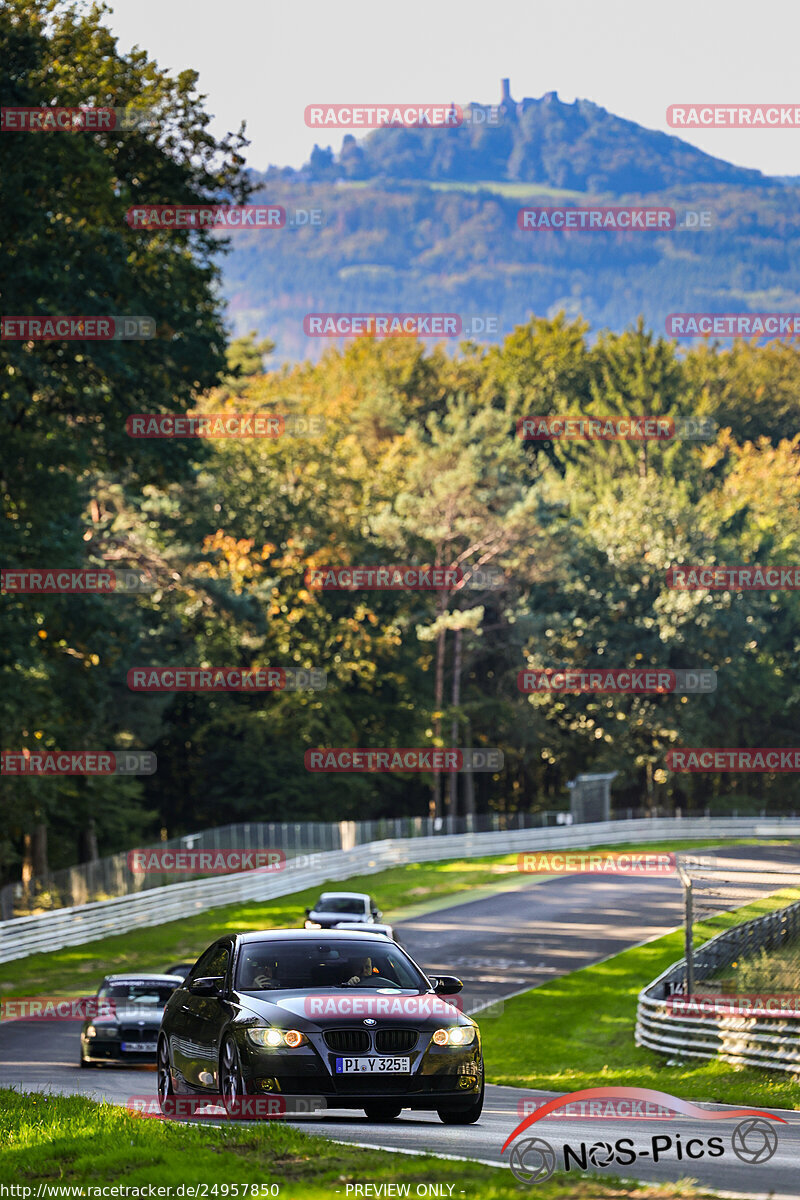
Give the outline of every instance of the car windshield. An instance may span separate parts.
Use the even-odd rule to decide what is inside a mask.
[[[313,990],[325,988],[355,987],[394,988],[418,992],[429,990],[429,984],[395,943],[351,940],[317,942],[275,941],[249,943],[243,946],[237,969],[237,989],[256,991],[277,989],[296,990]]]
[[[146,1006],[164,1006],[175,989],[175,984],[158,983],[140,981],[131,983],[117,982],[102,985],[98,992],[98,999],[113,999],[119,1004],[126,1004]]]
[[[366,903],[362,899],[350,897],[327,897],[319,900],[314,910],[318,912],[349,913],[363,915],[366,911]]]

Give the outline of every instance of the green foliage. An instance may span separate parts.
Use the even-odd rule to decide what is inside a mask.
[[[145,235],[126,225],[125,210],[142,199],[194,203],[223,190],[245,197],[240,135],[217,142],[209,136],[193,71],[172,79],[138,50],[122,57],[98,10],[58,4],[50,0],[11,0],[0,13],[0,90],[7,105],[145,105],[158,115],[157,129],[146,132],[4,134],[0,193],[4,219],[0,248],[4,312],[17,315],[146,315],[155,319],[156,335],[151,342],[2,341],[0,404],[0,490],[4,519],[0,532],[0,559],[5,567],[150,566],[159,556],[150,525],[142,518],[142,493],[191,476],[194,468],[184,443],[130,440],[124,428],[130,412],[183,412],[199,390],[214,384],[224,366],[225,338],[211,252],[217,243],[206,231]],[[120,696],[126,656],[163,616],[132,597],[5,596],[0,654],[0,721],[8,748],[101,749],[149,743],[148,717]],[[0,781],[6,832],[16,836],[67,812],[66,837],[81,813],[95,812],[101,836],[128,836],[144,823],[140,784],[120,781],[5,780]],[[124,811],[135,812],[130,822],[118,821]]]
[[[781,259],[752,247],[751,212],[792,234],[795,221],[791,188],[746,186],[725,194],[724,235],[526,239],[515,229],[513,196],[400,187],[348,189],[292,176],[269,179],[272,201],[329,210],[325,228],[287,230],[234,256],[227,286],[246,287],[269,272],[274,303],[331,286],[332,308],[498,311],[516,288],[528,307],[555,286],[569,311],[530,319],[493,347],[464,342],[455,355],[408,340],[359,340],[298,366],[262,371],[273,344],[251,332],[226,346],[213,252],[224,247],[207,231],[133,231],[123,219],[132,203],[246,198],[252,184],[242,175],[242,134],[213,141],[193,71],[170,77],[138,50],[121,56],[98,11],[41,0],[11,0],[0,16],[4,104],[144,104],[159,115],[156,130],[121,134],[5,134],[0,196],[9,210],[0,241],[7,313],[150,314],[158,332],[150,342],[2,342],[0,559],[5,567],[129,565],[148,575],[151,591],[132,596],[3,596],[0,715],[8,748],[150,748],[159,756],[158,774],[145,779],[1,779],[5,877],[14,877],[33,830],[49,827],[52,866],[69,865],[91,820],[104,853],[142,839],[235,820],[336,819],[426,812],[432,781],[420,775],[309,775],[304,750],[319,746],[429,746],[459,739],[504,750],[505,770],[475,778],[475,808],[514,811],[560,807],[574,772],[612,766],[618,803],[698,811],[732,788],[720,775],[668,776],[663,759],[672,745],[788,745],[799,722],[797,594],[676,592],[666,587],[666,568],[677,563],[797,562],[800,545],[798,442],[800,355],[795,344],[680,350],[639,322],[592,338],[582,298],[623,287],[627,313],[642,297],[640,268],[672,287],[669,263],[690,271],[695,306],[719,283],[714,256],[748,240],[746,288],[755,293],[795,266],[792,236]],[[649,666],[714,668],[719,687],[711,696],[529,698],[519,693],[515,677],[526,666]],[[519,441],[514,429],[521,416],[564,413],[704,416],[720,427],[714,441],[648,445]],[[154,695],[129,692],[127,670],[146,665],[321,668],[329,677],[326,691]],[[320,436],[245,440],[130,439],[124,429],[130,412],[271,412],[325,422]],[[404,563],[501,571],[503,586],[483,590],[322,592],[308,585],[307,573],[317,567]],[[748,788],[752,804],[788,811],[797,799],[796,780],[759,775]],[[699,204],[709,183],[671,196]],[[552,118],[599,120],[584,108]],[[300,299],[280,319],[300,322]],[[587,287],[566,286],[578,269]],[[288,344],[276,328],[276,354]]]

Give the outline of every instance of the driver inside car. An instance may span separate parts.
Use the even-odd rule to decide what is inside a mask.
[[[367,956],[358,964],[357,973],[350,977],[345,983],[349,985],[355,985],[366,981],[374,975],[378,975],[380,973],[377,967],[373,966],[371,957]]]
[[[280,987],[271,963],[264,963],[248,957],[246,961],[247,966],[245,987],[265,990]]]

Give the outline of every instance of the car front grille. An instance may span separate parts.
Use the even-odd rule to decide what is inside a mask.
[[[397,1028],[399,1029],[383,1029],[378,1031],[375,1038],[376,1048],[379,1052],[390,1053],[405,1052],[411,1050],[418,1040],[418,1031],[411,1029]]]
[[[119,1034],[120,1040],[128,1042],[156,1042],[158,1030],[154,1027],[122,1026],[119,1029]]]
[[[342,1053],[350,1053],[365,1052],[370,1049],[370,1037],[368,1032],[360,1030],[348,1029],[324,1030],[324,1039],[329,1049]]]

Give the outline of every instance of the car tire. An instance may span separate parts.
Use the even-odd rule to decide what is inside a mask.
[[[392,1103],[376,1103],[364,1105],[364,1110],[369,1121],[389,1121],[394,1119],[399,1115],[402,1110],[402,1106]]]
[[[484,1087],[482,1083],[480,1094],[470,1106],[463,1108],[441,1108],[437,1110],[440,1120],[446,1125],[465,1125],[477,1122],[481,1115],[484,1101]]]
[[[81,1069],[85,1069],[92,1068],[97,1065],[81,1056],[79,1064]]]
[[[159,1104],[162,1113],[169,1115],[168,1110],[172,1107],[171,1102],[174,1095],[174,1090],[170,1065],[168,1045],[166,1037],[161,1035],[158,1042],[157,1051],[157,1085]]]
[[[220,1057],[219,1071],[220,1089],[223,1100],[223,1104],[229,1116],[235,1116],[245,1093],[240,1060],[237,1046],[231,1037],[226,1037]]]

